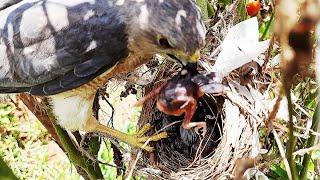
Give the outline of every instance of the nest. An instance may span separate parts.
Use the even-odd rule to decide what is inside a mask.
[[[143,107],[139,122],[140,127],[148,122],[153,125],[154,129],[149,134],[153,134],[160,131],[168,131],[169,137],[160,141],[155,142],[152,144],[155,148],[155,152],[143,154],[143,160],[139,161],[136,167],[138,174],[142,173],[157,179],[179,179],[183,177],[189,179],[206,179],[222,177],[233,177],[237,159],[248,157],[256,157],[259,152],[259,142],[258,129],[262,123],[262,119],[266,119],[266,114],[262,112],[267,112],[262,105],[256,102],[261,102],[261,93],[250,85],[248,89],[231,79],[228,83],[232,88],[227,96],[215,96],[207,95],[200,99],[198,103],[198,107],[192,121],[206,121],[208,129],[204,138],[195,133],[193,129],[188,130],[181,127],[181,123],[183,116],[180,117],[168,116],[156,109],[156,100],[151,100],[145,103]],[[173,69],[170,65],[166,64],[164,69],[160,70],[154,84],[149,85],[144,88],[145,95],[164,82],[160,81],[168,76],[163,72],[169,72]]]
[[[193,129],[187,130],[182,128],[181,123],[182,117],[175,117],[166,115],[157,110],[155,100],[151,100],[144,104],[139,122],[140,127],[147,123],[153,124],[154,129],[149,133],[152,134],[162,131],[168,132],[169,138],[151,144],[155,147],[155,151],[151,153],[142,153],[142,158],[135,165],[136,174],[143,174],[152,179],[202,179],[237,178],[238,175],[242,177],[246,169],[253,167],[253,163],[245,169],[242,169],[245,165],[238,160],[244,159],[257,160],[261,151],[258,130],[261,126],[264,126],[270,110],[266,104],[267,90],[270,85],[261,83],[266,81],[265,77],[258,76],[251,71],[252,64],[248,64],[232,73],[224,79],[228,87],[227,92],[224,96],[217,96],[207,95],[199,100],[197,111],[193,118],[193,121],[206,121],[208,128],[205,137],[201,137],[195,133]],[[215,59],[219,52],[219,48],[224,36],[228,30],[234,23],[234,14],[235,9],[231,9],[221,13],[219,18],[213,19],[211,23],[216,23],[209,27],[209,31],[207,37],[209,43],[198,68],[201,73],[211,72]],[[168,76],[178,72],[178,68],[172,62],[164,62],[160,67],[158,72],[152,82],[143,88],[145,96],[158,86],[160,86]],[[133,157],[137,157],[137,151],[133,153]]]

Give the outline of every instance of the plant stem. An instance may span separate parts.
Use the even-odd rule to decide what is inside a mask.
[[[52,123],[57,134],[64,149],[67,153],[70,160],[75,166],[78,166],[84,170],[88,175],[90,179],[94,180],[103,178],[103,176],[99,168],[95,170],[95,169],[90,163],[89,165],[90,160],[86,158],[82,156],[82,155],[75,145],[74,145],[67,132],[59,126],[54,123]],[[55,116],[53,115],[52,110],[51,108],[47,108],[47,112],[51,122],[56,122]]]
[[[0,179],[3,180],[18,180],[18,179],[14,174],[8,165],[4,162],[2,158],[0,156]]]
[[[292,101],[291,97],[290,88],[288,88],[292,86],[289,86],[288,87],[288,83],[284,82],[285,90],[288,103],[289,121],[288,125],[289,133],[289,139],[286,148],[287,149],[286,156],[288,160],[290,166],[291,174],[293,180],[298,180],[298,174],[297,176],[296,166],[293,155],[293,152],[296,145],[296,138],[294,135],[293,113]],[[283,79],[288,79],[286,78],[285,78]],[[290,84],[291,85],[291,82]]]
[[[96,171],[95,171],[94,167],[87,163],[89,162],[89,161],[85,159],[82,155],[74,145],[69,136],[67,132],[59,126],[54,124],[54,127],[59,137],[64,148],[68,154],[68,156],[71,162],[75,165],[80,167],[89,175],[90,179],[94,180],[97,179],[101,178],[100,173]]]
[[[311,155],[308,153],[307,152],[304,156],[302,165],[302,169],[300,173],[300,179],[307,179],[307,176],[308,166],[311,159]],[[319,124],[320,116],[320,104],[318,103],[314,113],[312,123],[311,130],[312,130],[316,132]],[[310,148],[310,147],[314,146],[316,136],[311,134],[307,141],[307,143],[306,148]]]
[[[91,156],[96,157],[98,156],[98,153],[100,149],[100,141],[99,137],[93,137],[90,141],[88,145],[88,151]],[[90,161],[92,164],[92,165],[97,172],[99,176],[99,177],[103,178],[103,176],[99,166],[99,162],[94,162],[90,160]],[[98,170],[100,171],[97,171]]]
[[[269,30],[271,25],[274,18],[274,13],[272,13],[270,19],[267,24],[265,29],[261,37],[261,38],[263,41],[266,37],[268,30]]]

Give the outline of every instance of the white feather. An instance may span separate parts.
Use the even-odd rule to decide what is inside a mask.
[[[78,95],[69,97],[66,96],[66,93],[62,93],[55,95],[51,96],[51,101],[53,108],[55,116],[56,114],[57,123],[64,128],[71,131],[80,130],[84,130],[86,123],[92,116],[92,109],[93,101],[89,100],[83,96]]]

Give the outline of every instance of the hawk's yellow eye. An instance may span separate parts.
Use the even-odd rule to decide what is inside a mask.
[[[160,38],[158,41],[158,42],[161,47],[166,49],[173,48],[166,38]]]

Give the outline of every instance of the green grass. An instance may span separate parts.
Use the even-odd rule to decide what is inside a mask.
[[[16,176],[20,179],[80,179],[80,178],[75,169],[68,161],[66,155],[64,161],[56,160],[52,159],[48,153],[50,140],[46,131],[42,125],[37,120],[25,120],[18,118],[13,115],[15,108],[13,105],[0,104],[0,127],[2,131],[0,139],[0,155],[3,159],[13,171]]]
[[[62,151],[59,155],[63,157],[63,160],[52,158],[49,152],[50,146],[53,142],[46,130],[38,120],[31,116],[24,118],[24,116],[19,117],[13,116],[18,111],[14,105],[0,104],[0,155],[12,170],[16,176],[20,179],[81,179],[74,167],[69,161],[67,156]],[[136,132],[135,124],[137,123],[141,109],[139,108],[131,108],[129,114],[126,114],[128,112],[121,112],[115,115],[115,126],[119,128],[119,126],[124,124],[120,130],[129,134],[132,134]],[[110,143],[107,139],[105,143],[102,141],[98,155],[100,161],[115,165],[113,161],[113,152]],[[123,102],[119,97],[119,95],[123,89],[123,86],[113,86],[110,96],[111,103],[120,110],[123,109],[127,110],[127,108],[122,106],[128,103],[127,99]],[[121,180],[123,175],[117,175],[117,169],[108,165],[100,164],[100,167],[105,179],[110,180],[116,179]],[[110,119],[107,114],[101,121]],[[127,149],[130,147],[123,143],[119,143]],[[132,101],[134,98],[130,96],[129,101]]]
[[[113,161],[113,150],[112,150],[110,142],[106,141],[106,143],[102,143],[100,147],[100,149],[99,156],[102,161],[109,164],[115,165]],[[122,176],[117,177],[117,169],[114,167],[113,167],[106,165],[101,164],[100,167],[105,179],[110,180],[114,180],[116,179],[121,180],[122,178]]]

